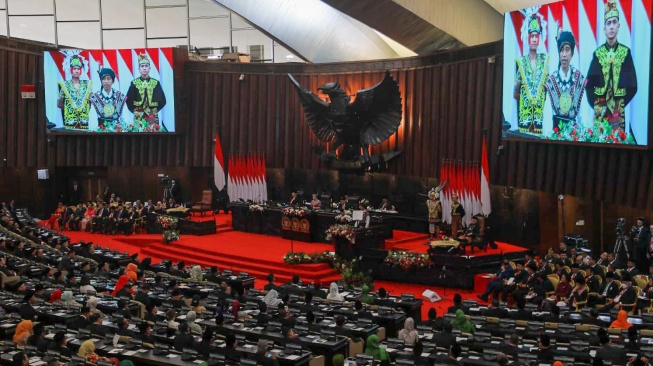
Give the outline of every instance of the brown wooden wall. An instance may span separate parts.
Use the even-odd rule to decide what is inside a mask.
[[[350,94],[381,81],[384,70],[389,69],[398,82],[404,101],[404,120],[398,132],[387,141],[373,148],[374,153],[400,149],[404,154],[389,165],[389,173],[419,178],[437,177],[441,159],[480,161],[482,130],[488,130],[492,184],[577,196],[584,199],[616,203],[629,207],[653,209],[653,160],[649,151],[506,141],[500,140],[502,59],[500,43],[457,51],[407,59],[318,65],[287,64],[271,65],[187,62],[179,85],[177,106],[182,111],[177,123],[182,133],[175,135],[123,136],[46,136],[42,93],[38,93],[36,100],[21,100],[18,85],[29,83],[41,84],[43,46],[0,38],[0,159],[0,168],[48,168],[54,171],[60,168],[108,167],[128,180],[140,179],[139,168],[184,168],[183,175],[189,177],[189,169],[209,170],[212,164],[213,137],[216,130],[220,131],[225,153],[265,152],[269,168],[280,169],[321,169],[319,158],[310,150],[317,141],[306,125],[300,105],[285,73],[292,72],[307,89],[315,91],[320,84],[337,80]],[[501,143],[505,146],[503,157],[493,154]],[[207,185],[202,178],[199,187],[186,187],[196,192]]]

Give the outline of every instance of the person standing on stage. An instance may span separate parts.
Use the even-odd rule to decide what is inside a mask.
[[[452,230],[451,237],[454,238],[458,237],[458,231],[462,231],[462,219],[465,215],[465,211],[459,201],[459,198],[457,194],[452,194],[451,214],[452,220],[451,224]]]
[[[558,69],[548,76],[545,86],[548,93],[551,99],[551,104],[553,112],[553,128],[562,129],[563,126],[568,125],[576,126],[577,122],[577,118],[587,82],[581,72],[571,64],[571,60],[574,55],[576,43],[574,36],[570,31],[561,31],[557,38],[557,44],[560,61]]]
[[[605,4],[604,13],[604,30],[607,42],[597,48],[593,55],[587,75],[587,97],[588,101],[595,111],[595,118],[605,118],[612,127],[613,134],[631,134],[627,131],[625,121],[625,108],[635,95],[638,89],[636,73],[630,49],[618,42],[617,37],[620,26],[620,14],[615,0],[610,0]]]
[[[138,65],[140,76],[132,81],[127,92],[127,106],[130,112],[134,113],[134,129],[143,130],[147,129],[153,132],[160,131],[166,132],[165,125],[159,119],[158,113],[166,106],[166,97],[159,81],[149,76],[151,68],[150,60],[146,53],[138,56]]]
[[[518,101],[518,126],[520,132],[536,135],[542,135],[543,114],[546,97],[544,85],[548,75],[548,70],[549,56],[544,53],[537,53],[537,49],[540,44],[543,27],[540,19],[536,13],[529,16],[525,19],[526,25],[522,28],[522,32],[527,32],[528,37],[529,53],[516,59],[516,65],[515,84],[513,94],[514,98]]]
[[[430,236],[429,239],[432,240],[435,236],[439,235],[440,230],[440,226],[442,215],[442,206],[439,197],[439,193],[435,189],[431,189],[429,192],[427,201],[426,202],[428,213],[429,232]]]

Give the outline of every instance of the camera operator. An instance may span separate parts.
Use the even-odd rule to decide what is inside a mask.
[[[636,221],[636,225],[632,227],[630,233],[631,241],[633,244],[632,249],[635,262],[639,270],[644,273],[648,270],[649,262],[647,259],[647,247],[651,239],[651,234],[645,217],[638,217]]]

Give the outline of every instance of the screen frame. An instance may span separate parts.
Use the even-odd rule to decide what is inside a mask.
[[[648,84],[649,102],[647,121],[648,124],[647,129],[648,140],[646,145],[634,145],[569,141],[552,140],[514,136],[506,136],[504,131],[500,128],[500,141],[513,142],[546,144],[568,146],[573,146],[597,148],[622,149],[629,150],[643,150],[641,151],[653,150],[653,133],[652,129],[653,125],[653,74],[650,73]],[[649,60],[649,70],[653,73],[653,23],[652,21],[650,32],[650,44],[652,53]],[[505,119],[503,107],[503,99],[504,95],[503,84],[503,78],[502,81],[501,97],[499,102],[501,105],[500,110],[501,112],[501,128]],[[502,36],[501,42],[502,54],[502,63],[506,63],[506,42]],[[503,13],[502,30],[502,35],[505,35],[506,29],[506,24],[505,17],[510,16],[510,12]],[[554,3],[563,2],[568,0],[559,0],[544,4],[546,5]],[[503,72],[503,65],[502,68],[502,78],[504,77]],[[516,11],[522,10],[518,8]]]
[[[184,80],[185,64],[188,60],[188,51],[182,48],[176,47],[148,47],[151,48],[171,48],[173,55],[173,64],[172,66],[174,77],[173,93],[175,101],[175,109],[174,113],[175,119],[175,131],[171,132],[114,132],[54,131],[50,132],[45,127],[45,132],[46,136],[72,136],[95,137],[134,136],[175,136],[184,135],[188,119],[184,95],[186,86]],[[47,120],[45,94],[45,76],[44,63],[45,57],[43,56],[45,52],[58,52],[60,48],[43,51],[41,54],[39,82],[37,99],[42,100],[43,108],[44,127]],[[72,47],[63,47],[69,49]]]

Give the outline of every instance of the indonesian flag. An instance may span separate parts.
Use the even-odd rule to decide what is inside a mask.
[[[234,201],[237,200],[235,192],[235,184],[236,184],[234,179],[235,167],[234,161],[232,155],[229,156],[228,165],[229,170],[228,173],[228,181],[227,192],[230,201]]]
[[[489,183],[489,165],[488,160],[487,149],[486,136],[483,137],[482,154],[481,173],[480,177],[481,185],[481,206],[483,216],[488,216],[491,212],[491,201]]]
[[[215,140],[214,163],[214,184],[218,190],[222,190],[226,184],[224,160],[219,134],[220,133],[216,132]]]

